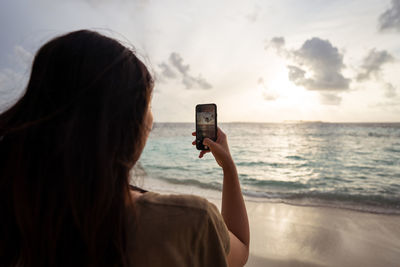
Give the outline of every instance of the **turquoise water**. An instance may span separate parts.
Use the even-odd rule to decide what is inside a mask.
[[[294,204],[334,206],[374,212],[400,213],[400,124],[350,124],[328,123],[295,123],[291,124],[265,123],[223,123],[219,125],[227,134],[232,156],[236,162],[243,191],[246,196],[261,200],[285,202]],[[198,151],[191,144],[194,138],[190,135],[195,125],[190,123],[155,123],[139,163],[149,176],[166,181],[173,185],[189,185],[218,190],[222,189],[222,172],[210,153],[202,159],[198,159]]]

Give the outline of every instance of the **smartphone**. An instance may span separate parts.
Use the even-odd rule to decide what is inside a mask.
[[[203,139],[207,137],[214,141],[218,140],[217,139],[217,108],[216,104],[200,104],[196,105],[195,111],[196,131],[196,148],[199,150],[209,150],[209,148],[203,145]]]

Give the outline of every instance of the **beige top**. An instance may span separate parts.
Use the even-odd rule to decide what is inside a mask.
[[[216,206],[203,198],[191,195],[163,195],[152,192],[147,192],[140,196],[135,202],[136,220],[135,218],[136,226],[129,228],[132,230],[127,234],[130,236],[128,245],[133,254],[133,261],[136,266],[164,266],[172,266],[176,267],[185,266],[197,267],[198,266],[227,266],[226,256],[230,248],[230,243],[228,231],[223,219]],[[129,221],[133,225],[133,218]]]

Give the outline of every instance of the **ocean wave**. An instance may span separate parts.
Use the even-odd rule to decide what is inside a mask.
[[[300,156],[295,155],[293,156],[286,156],[287,159],[300,160],[306,160],[304,158]]]
[[[389,138],[393,137],[397,138],[400,137],[400,134],[388,133],[380,133],[372,132],[368,132],[368,136],[370,137],[383,138]]]
[[[307,206],[329,207],[336,208],[349,209],[357,211],[384,214],[393,214],[400,215],[400,198],[386,197],[381,195],[363,194],[349,194],[346,190],[337,192],[307,191],[301,191],[300,183],[294,182],[268,181],[271,187],[280,186],[299,188],[298,192],[266,191],[259,191],[246,188],[246,183],[243,183],[243,194],[248,197],[253,201],[282,203],[294,205]],[[157,178],[173,185],[180,185],[186,187],[192,186],[204,189],[209,189],[218,191],[222,191],[222,184],[218,182],[210,182],[206,183],[193,179],[180,179],[168,177],[157,177]],[[308,185],[302,184],[303,190],[307,190]]]
[[[369,132],[368,135],[370,137],[379,137],[377,138],[382,137],[387,137],[391,136],[388,134],[382,134],[373,132]]]
[[[327,207],[347,209],[364,212],[383,214],[391,214],[400,215],[400,198],[392,198],[375,195],[368,195],[354,194],[352,195],[336,193],[316,192],[292,193],[281,193],[249,191],[244,191],[244,195],[250,197],[255,201],[262,201],[283,203],[287,204],[304,206]]]
[[[160,179],[168,182],[172,184],[184,185],[189,186],[195,186],[201,188],[207,189],[222,190],[222,184],[217,182],[207,182],[209,183],[202,182],[198,180],[192,179],[180,179],[168,177],[162,177],[164,178],[157,177]]]
[[[263,161],[240,161],[235,164],[238,166],[260,166],[267,165],[270,163]]]
[[[166,170],[170,170],[187,171],[191,171],[192,169],[192,167],[180,166],[173,166],[157,165],[147,165],[146,167],[153,169]]]
[[[278,168],[285,167],[292,164],[286,163],[275,162],[257,161],[239,161],[235,164],[238,166],[250,167],[257,166],[265,166]]]
[[[243,179],[241,182],[244,184],[253,186],[266,187],[277,187],[283,189],[299,189],[310,188],[310,185],[300,182],[296,181],[292,181],[272,180],[261,180],[253,178],[246,178],[248,179]]]
[[[388,148],[385,148],[384,151],[389,152],[399,153],[400,152],[400,148],[397,148],[392,147]]]
[[[345,169],[355,171],[373,171],[378,169],[379,167],[379,165],[346,165],[348,166],[343,166]]]

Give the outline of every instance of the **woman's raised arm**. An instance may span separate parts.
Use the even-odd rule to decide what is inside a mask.
[[[249,253],[249,243],[250,239],[249,224],[245,205],[241,190],[236,167],[230,153],[226,135],[220,128],[218,128],[217,139],[215,142],[208,138],[204,139],[203,144],[209,147],[210,151],[201,151],[198,158],[202,158],[207,153],[211,151],[217,162],[222,168],[224,173],[222,199],[222,215],[230,233],[231,247],[228,257],[229,266],[243,266],[247,261]],[[196,135],[195,131],[192,135]]]

